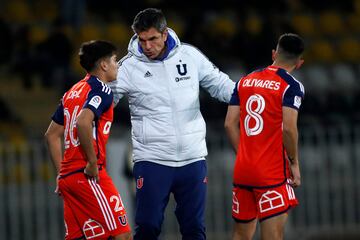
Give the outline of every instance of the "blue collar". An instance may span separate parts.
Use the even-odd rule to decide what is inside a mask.
[[[173,50],[176,45],[176,42],[174,38],[168,33],[168,35],[167,39],[165,43],[165,47],[166,49],[162,57],[156,59],[156,60],[163,61],[169,54],[171,50]],[[141,53],[143,53],[143,49],[141,47],[140,43],[138,43],[138,51]]]

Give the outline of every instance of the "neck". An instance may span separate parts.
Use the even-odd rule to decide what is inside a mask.
[[[295,69],[295,65],[291,65],[284,63],[280,61],[275,60],[272,65],[272,66],[276,66],[286,70],[286,71],[290,73]]]
[[[161,52],[159,54],[156,58],[157,59],[161,59],[164,55],[166,51],[167,47],[166,42],[165,45]]]
[[[91,75],[96,77],[102,82],[107,83],[109,82],[106,78],[103,73],[97,71],[93,71],[88,73],[91,74]]]

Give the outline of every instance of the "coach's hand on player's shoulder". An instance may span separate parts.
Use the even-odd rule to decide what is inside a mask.
[[[99,182],[99,175],[98,177],[99,172],[98,168],[97,161],[88,161],[86,166],[84,170],[84,172],[88,177],[93,178],[98,182]]]

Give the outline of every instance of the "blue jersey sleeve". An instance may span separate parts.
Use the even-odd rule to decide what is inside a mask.
[[[58,107],[55,112],[52,116],[52,120],[58,124],[60,125],[64,125],[64,110],[62,102],[58,105]]]
[[[305,93],[304,87],[301,82],[300,82],[283,69],[278,69],[277,74],[283,79],[287,82],[288,86],[285,90],[285,91],[283,95],[283,106],[289,107],[294,109],[299,110]]]
[[[294,109],[299,110],[303,99],[304,97],[304,91],[301,83],[297,82],[294,82],[289,85],[289,86],[285,91],[283,101],[283,106],[294,108]]]
[[[229,105],[240,105],[240,101],[238,93],[238,86],[239,82],[240,81],[236,82],[232,95],[230,100]]]
[[[87,99],[83,107],[83,108],[87,108],[94,112],[94,113],[97,119],[98,118],[102,115],[101,114],[108,110],[112,104],[113,100],[113,94],[110,88],[106,86],[104,86],[101,88],[97,87],[91,90],[88,95]]]

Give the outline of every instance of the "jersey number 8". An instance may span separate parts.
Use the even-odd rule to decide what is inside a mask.
[[[265,100],[262,96],[258,94],[254,94],[249,97],[246,103],[246,109],[247,115],[245,116],[244,123],[245,129],[247,136],[254,136],[260,134],[263,129],[264,123],[263,119],[260,114],[264,111],[265,107]],[[255,124],[255,126],[251,127],[250,126],[250,120],[254,118]],[[257,105],[255,109],[252,109],[253,102],[254,103],[258,104]]]

